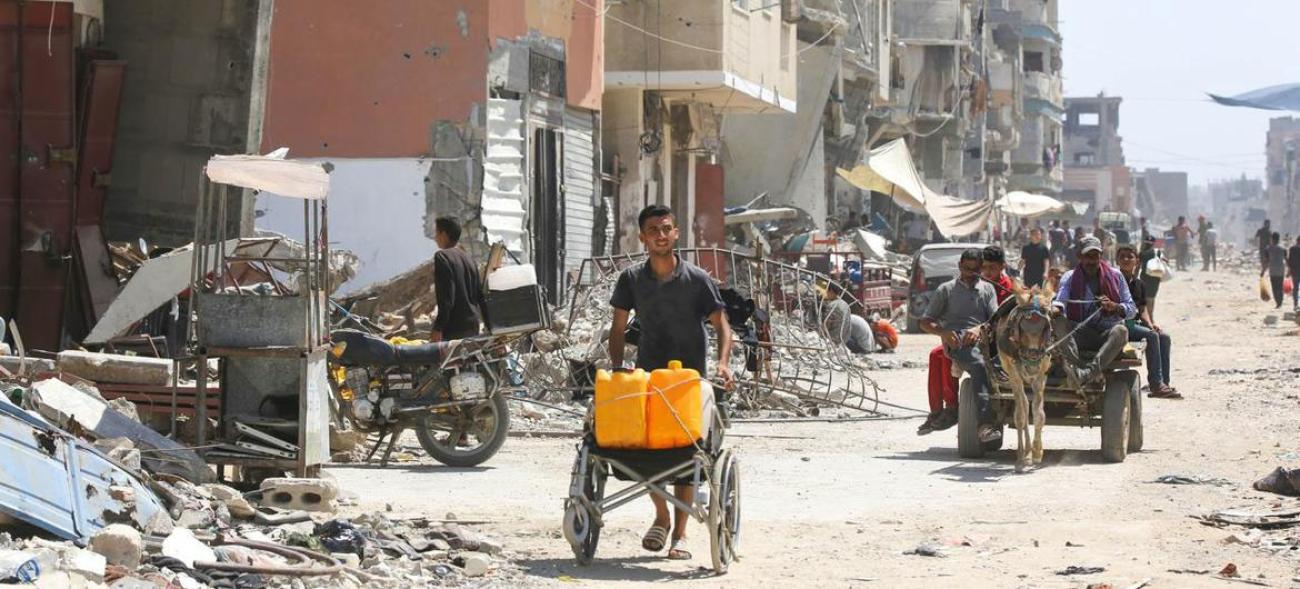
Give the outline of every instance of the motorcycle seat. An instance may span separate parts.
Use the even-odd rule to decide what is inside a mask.
[[[450,353],[459,342],[438,342],[418,344],[394,344],[381,337],[355,330],[339,330],[332,333],[333,355],[340,364],[349,366],[371,365],[404,366],[439,365]]]

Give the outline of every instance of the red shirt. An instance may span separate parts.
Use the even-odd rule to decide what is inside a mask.
[[[998,304],[1000,305],[1013,293],[1014,284],[1011,278],[1004,272],[1000,276],[996,284],[995,289]]]

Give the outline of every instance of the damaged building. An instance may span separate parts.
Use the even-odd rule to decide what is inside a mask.
[[[737,160],[726,153],[721,139],[725,116],[746,113],[759,117],[796,112],[802,90],[797,91],[797,46],[792,3],[751,0],[632,0],[609,5],[605,41],[605,93],[603,99],[603,136],[611,187],[615,251],[636,251],[639,247],[635,232],[637,212],[649,203],[664,203],[678,211],[682,247],[720,246],[724,241],[723,199],[733,190],[726,164]]]

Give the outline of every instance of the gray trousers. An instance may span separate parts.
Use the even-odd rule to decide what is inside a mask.
[[[1067,361],[1078,368],[1086,365],[1080,361],[1080,350],[1098,351],[1091,363],[1094,367],[1102,368],[1107,366],[1119,356],[1128,340],[1128,332],[1123,323],[1118,323],[1108,329],[1099,329],[1090,325],[1086,325],[1075,332],[1073,337],[1066,340],[1058,348]],[[1058,315],[1053,320],[1054,337],[1061,337],[1069,333],[1076,327],[1075,323],[1063,315]]]

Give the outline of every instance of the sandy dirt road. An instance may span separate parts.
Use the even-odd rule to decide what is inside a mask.
[[[1255,278],[1244,274],[1191,272],[1164,286],[1157,304],[1157,321],[1173,336],[1173,384],[1188,397],[1181,401],[1145,399],[1146,449],[1121,464],[1105,464],[1099,456],[1100,430],[1051,427],[1045,430],[1046,466],[1028,474],[1013,473],[1014,452],[1006,449],[985,460],[967,461],[956,456],[955,429],[918,438],[915,421],[736,425],[729,440],[742,456],[744,523],[740,560],[725,577],[709,573],[707,532],[695,525],[688,546],[695,560],[667,562],[640,549],[638,540],[651,520],[649,503],[630,505],[608,516],[595,565],[577,567],[559,526],[576,440],[511,438],[500,453],[480,469],[458,470],[432,464],[329,468],[343,486],[361,496],[353,512],[392,508],[394,516],[454,514],[495,520],[485,531],[503,539],[512,558],[539,586],[621,587],[668,581],[690,587],[1084,587],[1097,582],[1125,588],[1148,578],[1153,588],[1252,586],[1185,571],[1217,571],[1234,562],[1244,578],[1273,587],[1300,587],[1300,550],[1279,554],[1225,541],[1236,530],[1207,527],[1188,516],[1240,505],[1263,506],[1286,498],[1251,490],[1251,482],[1278,466],[1300,467],[1300,338],[1293,323],[1263,326],[1273,307],[1254,298]],[[891,402],[924,408],[924,372],[920,368],[875,372]],[[922,362],[935,337],[904,335],[899,356]],[[1227,485],[1169,485],[1152,482],[1166,473],[1227,479]],[[944,545],[942,558],[904,554],[927,541]],[[1056,574],[1070,566],[1105,568],[1099,574],[1066,576]]]

